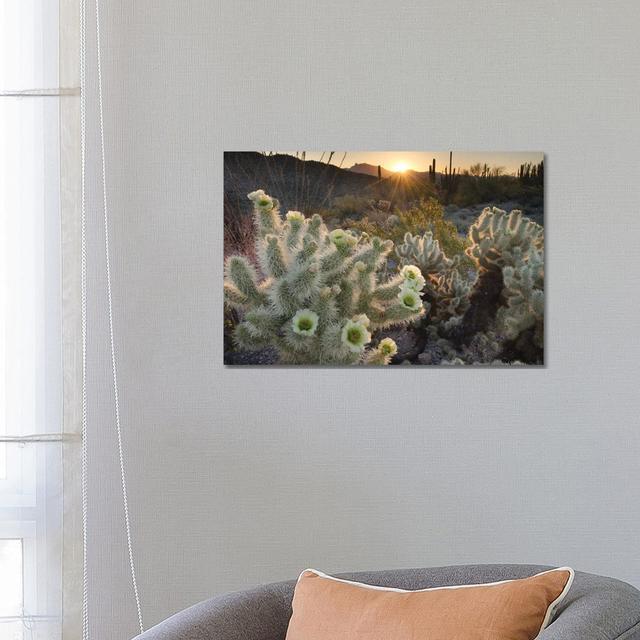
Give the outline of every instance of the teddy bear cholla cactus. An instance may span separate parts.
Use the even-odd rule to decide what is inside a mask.
[[[421,303],[416,304],[415,285],[403,274],[380,280],[380,272],[394,243],[377,239],[363,240],[340,228],[329,232],[318,214],[306,219],[301,212],[289,211],[282,221],[277,200],[258,190],[247,196],[253,201],[257,254],[262,275],[242,256],[230,256],[225,263],[225,301],[242,312],[243,320],[235,327],[234,338],[239,347],[250,350],[271,346],[277,349],[282,363],[304,364],[387,364],[395,353],[395,343],[383,340],[375,349],[367,349],[373,330],[417,319],[424,311]]]
[[[524,257],[532,250],[542,251],[544,247],[544,231],[543,227],[523,216],[522,211],[514,210],[509,213],[495,207],[491,208],[486,207],[483,211],[476,222],[469,228],[469,238],[471,245],[465,252],[477,263],[480,269],[486,271],[499,270],[506,266],[513,266],[520,258]]]
[[[420,236],[415,236],[409,233],[405,234],[404,243],[396,247],[396,254],[402,264],[414,262],[427,277],[428,281],[425,296],[431,306],[430,320],[443,324],[445,330],[460,322],[469,305],[469,297],[475,283],[474,279],[460,273],[460,260],[457,256],[453,259],[448,258],[441,248],[439,241],[435,239],[431,230]]]
[[[404,242],[396,247],[396,252],[401,264],[416,264],[424,275],[441,274],[448,270],[451,266],[452,262],[445,254],[441,248],[438,240],[434,238],[432,232],[428,231],[423,235],[418,237],[407,232],[404,237]]]
[[[470,304],[470,296],[476,280],[463,276],[457,269],[450,269],[444,273],[435,277],[435,289],[437,296],[432,311],[436,320],[442,323],[445,329],[450,329],[460,323]]]
[[[498,310],[496,318],[498,330],[508,339],[515,340],[523,332],[533,328],[533,340],[536,346],[542,349],[544,345],[544,264],[543,253],[532,248],[526,257],[519,257],[513,266],[504,266],[503,271],[504,289],[502,294],[506,304]]]
[[[516,341],[525,332],[533,329],[533,345],[539,349],[543,349],[544,303],[544,228],[527,218],[518,210],[507,212],[494,207],[485,209],[469,231],[470,246],[466,254],[475,261],[479,270],[478,283],[471,299],[471,305],[483,303],[495,306],[495,329],[507,339]]]

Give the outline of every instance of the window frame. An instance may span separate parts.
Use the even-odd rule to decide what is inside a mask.
[[[20,111],[16,119],[24,129],[12,136],[26,135],[33,156],[23,175],[12,169],[12,180],[24,190],[31,179],[30,205],[42,216],[31,239],[41,252],[38,265],[46,275],[32,293],[40,296],[37,304],[48,312],[35,319],[37,362],[45,364],[32,375],[38,406],[24,423],[13,418],[8,423],[0,410],[0,455],[6,462],[6,477],[0,479],[0,538],[22,539],[23,611],[21,616],[0,616],[0,623],[22,622],[24,639],[80,638],[81,634],[81,599],[82,547],[80,503],[81,390],[82,386],[80,302],[80,165],[79,78],[80,0],[22,0],[18,3],[4,3],[0,10],[0,91],[1,117]],[[0,375],[0,409],[5,406],[4,389],[7,376]],[[5,227],[1,218],[14,212],[0,211],[0,228]],[[2,268],[0,264],[0,306],[2,302]],[[0,161],[0,171],[8,160]]]

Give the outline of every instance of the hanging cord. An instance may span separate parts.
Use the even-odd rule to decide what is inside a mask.
[[[95,0],[95,16],[96,38],[98,94],[100,141],[101,158],[105,247],[106,275],[112,374],[115,416],[119,461],[120,466],[122,495],[128,554],[134,595],[140,632],[144,632],[141,607],[136,576],[128,504],[126,478],[119,405],[119,399],[115,348],[111,280],[109,238],[109,220],[106,175],[106,167],[104,127],[103,92],[101,52],[100,0]]]
[[[88,609],[88,592],[87,539],[88,505],[87,444],[87,385],[86,381],[87,303],[86,210],[85,174],[86,156],[86,0],[80,0],[80,134],[81,156],[81,336],[82,364],[81,435],[81,494],[82,530],[82,640],[89,640]]]

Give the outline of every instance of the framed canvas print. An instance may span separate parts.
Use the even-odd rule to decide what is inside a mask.
[[[424,366],[466,365],[537,366],[544,365],[544,155],[540,152],[392,152],[301,152],[229,151],[224,154],[224,363],[230,365],[403,365]]]

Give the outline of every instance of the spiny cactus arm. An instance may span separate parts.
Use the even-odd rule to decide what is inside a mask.
[[[298,308],[298,304],[294,298],[291,290],[289,280],[280,278],[273,281],[273,284],[269,292],[269,302],[277,314],[283,317],[293,317]]]
[[[535,326],[535,318],[532,313],[527,313],[523,308],[518,305],[518,308],[512,308],[506,312],[504,308],[499,310],[497,318],[499,330],[502,331],[507,339],[512,340],[516,339],[520,333],[530,328]]]
[[[320,259],[320,269],[323,274],[329,274],[340,269],[340,267],[346,266],[345,253],[336,247],[334,247],[326,252]]]
[[[319,290],[318,267],[315,262],[300,264],[293,266],[287,277],[288,289],[289,293],[292,297],[292,303],[299,307],[307,302]]]
[[[500,331],[504,332],[505,337],[512,340],[517,338],[520,333],[536,326],[543,321],[543,317],[544,295],[542,291],[534,291],[530,299],[525,298],[521,293],[517,293],[511,296],[508,300],[507,306],[500,308],[497,315],[497,324]]]
[[[326,286],[321,288],[318,293],[317,299],[313,302],[312,307],[317,310],[319,318],[319,323],[318,330],[321,335],[330,326],[338,321],[338,313],[335,298],[340,292],[340,289],[337,285],[333,287]]]
[[[363,364],[372,365],[388,365],[391,361],[393,357],[397,352],[397,344],[390,338],[384,338],[376,347],[367,351],[362,359]]]
[[[512,266],[517,263],[520,257],[525,256],[531,251],[540,250],[544,247],[544,231],[543,227],[523,216],[521,211],[515,210],[508,214],[504,211],[494,207],[484,209],[477,221],[470,227],[468,235],[470,244],[466,251],[467,255],[473,259],[481,269],[486,271],[493,270],[498,270],[505,266]]]
[[[470,305],[470,296],[473,288],[474,280],[463,277],[457,270],[453,269],[431,281],[431,290],[435,303],[435,316],[438,321],[444,323],[444,328],[449,330],[460,323],[466,311]]]
[[[246,312],[244,320],[238,324],[234,332],[234,339],[237,345],[248,350],[253,350],[279,343],[278,331],[281,324],[281,320],[275,313],[271,307],[263,306],[258,306]]]
[[[289,211],[286,215],[286,223],[282,226],[285,233],[287,248],[291,250],[299,244],[302,234],[305,228],[305,219],[302,213],[298,211]]]
[[[468,232],[468,236],[469,240],[473,246],[479,245],[482,240],[483,236],[484,226],[484,221],[485,213],[483,212],[479,218],[471,225]]]
[[[254,212],[254,222],[259,238],[263,238],[269,234],[279,234],[281,230],[281,221],[278,209],[276,208],[266,211],[262,209],[256,209]]]
[[[363,364],[369,365],[380,366],[388,365],[391,361],[392,357],[383,353],[378,349],[369,349],[365,354],[362,359]]]
[[[355,313],[366,313],[371,300],[372,289],[375,283],[375,279],[372,268],[368,268],[364,262],[360,261],[355,263],[353,271],[353,277],[355,280]]]
[[[390,357],[386,356],[376,349],[367,350],[362,358],[362,363],[368,365],[379,366],[388,365],[392,359]]]
[[[317,350],[319,342],[318,336],[307,336],[296,334],[291,327],[285,325],[283,332],[283,350],[289,354],[290,360],[293,359],[301,361],[306,360],[308,363],[310,359],[310,353]]]
[[[419,261],[424,265],[423,271],[428,274],[443,272],[451,266],[452,262],[441,249],[439,241],[435,239],[432,232],[428,232],[423,235],[419,245],[421,252],[417,257]]]
[[[345,344],[342,339],[343,325],[336,323],[332,323],[325,331],[321,339],[319,362],[321,364],[355,364],[359,362],[363,353],[351,351]]]
[[[243,321],[236,326],[233,333],[233,338],[237,347],[250,351],[274,345],[274,340],[272,336],[261,332],[258,327],[247,321]]]
[[[264,292],[260,288],[258,284],[258,277],[254,267],[247,259],[241,256],[230,256],[227,260],[225,266],[225,281],[232,286],[246,298],[246,304],[251,305],[260,305],[266,303],[266,297]],[[230,287],[229,288],[230,302],[239,300]]]
[[[254,224],[257,234],[259,240],[269,234],[279,235],[282,230],[282,223],[279,212],[279,204],[277,200],[266,194],[263,190],[260,189],[248,194],[248,198],[253,202],[254,208]]]
[[[531,301],[531,307],[533,312],[539,319],[543,318],[544,314],[544,290],[537,289],[532,292]]]
[[[542,340],[544,321],[544,270],[543,255],[541,251],[532,250],[529,254],[520,257],[515,266],[506,266],[503,270],[504,289],[503,294],[505,305],[499,309],[496,317],[498,329],[509,339],[516,339],[519,334],[528,329],[536,327],[535,337],[539,347],[543,347]]]
[[[369,245],[365,245],[358,250],[353,257],[353,263],[362,262],[372,272],[377,271],[385,260],[390,252],[393,248],[393,242],[389,240],[383,241],[377,237],[373,237]]]
[[[338,286],[339,292],[336,296],[335,301],[339,315],[342,317],[347,318],[355,314],[355,302],[357,291],[354,283],[347,277],[341,279]]]
[[[303,237],[302,246],[295,254],[294,260],[296,264],[301,265],[308,264],[318,250],[318,243],[309,233]]]
[[[372,307],[370,319],[372,329],[380,329],[398,325],[408,324],[415,321],[424,315],[428,311],[429,303],[423,303],[424,308],[418,310],[410,309],[401,304],[395,304],[385,309],[379,309]]]
[[[248,298],[243,294],[230,282],[224,281],[224,298],[226,304],[233,308],[241,310],[245,308],[248,302]]]
[[[372,297],[374,300],[387,301],[395,301],[397,298],[398,292],[402,285],[404,280],[404,277],[398,275],[393,277],[387,281],[376,286],[375,287],[372,293]]]
[[[414,236],[409,233],[405,234],[404,243],[396,247],[396,253],[402,264],[417,264],[425,275],[440,273],[451,267],[452,263],[441,248],[439,241],[435,239],[431,231],[427,231],[421,236]]]
[[[292,318],[288,318],[281,325],[277,335],[281,338],[279,349],[283,361],[289,363],[317,363],[321,346],[322,333],[327,322],[327,318],[321,315],[324,309],[314,305],[314,306],[298,310]]]
[[[245,322],[251,325],[250,329],[255,335],[259,335],[267,337],[272,337],[276,335],[281,324],[281,320],[271,307],[261,306],[250,310],[245,315]]]
[[[419,236],[414,236],[408,232],[404,236],[404,241],[396,245],[395,252],[401,264],[404,264],[414,262],[416,258],[416,254],[419,253],[418,246],[419,240]]]
[[[283,245],[279,237],[272,234],[268,234],[264,237],[264,241],[258,243],[258,249],[257,253],[260,266],[263,272],[275,278],[281,278],[287,273],[288,267],[288,252]]]
[[[233,340],[237,348],[251,350],[258,348],[261,348],[255,344],[260,342],[256,341],[249,328],[243,321],[234,328],[233,335]]]
[[[310,219],[306,221],[307,227],[307,232],[312,238],[318,242],[325,239],[327,235],[326,226],[325,226],[321,216],[318,214],[314,214]]]
[[[315,256],[319,247],[316,242],[305,237],[300,248],[289,251],[285,245],[275,236],[267,236],[265,240],[266,248],[264,252],[265,257],[269,262],[268,266],[275,279],[270,291],[270,300],[276,310],[283,315],[291,315],[296,309],[306,306],[309,298],[316,294],[319,289],[320,281],[318,275],[319,268]]]

